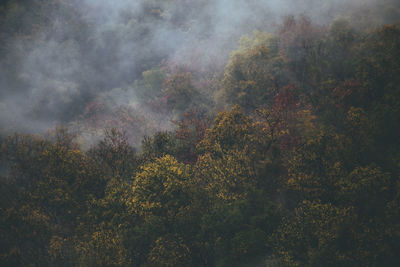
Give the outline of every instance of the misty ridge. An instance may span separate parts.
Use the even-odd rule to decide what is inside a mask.
[[[0,4],[0,266],[228,266],[294,266],[400,266],[400,2],[396,0],[148,0],[2,0]]]
[[[85,143],[101,134],[103,128],[117,127],[131,133],[133,143],[137,144],[143,135],[149,135],[159,130],[167,130],[173,127],[171,120],[177,119],[178,114],[157,110],[148,102],[163,90],[163,80],[175,69],[182,68],[189,72],[196,72],[194,89],[206,96],[209,103],[214,101],[215,88],[207,87],[218,79],[215,74],[221,73],[228,62],[230,53],[238,46],[240,37],[252,34],[254,30],[273,33],[284,17],[290,15],[308,17],[312,22],[322,26],[340,18],[351,19],[356,27],[360,28],[387,23],[396,18],[390,8],[396,2],[366,0],[352,1],[339,0],[331,1],[295,0],[231,1],[225,0],[211,1],[205,0],[199,1],[179,0],[173,1],[83,0],[43,1],[34,0],[30,1],[2,1],[0,8],[1,19],[0,100],[0,130],[6,133],[17,131],[29,133],[41,133],[58,125],[66,125],[81,134]],[[134,120],[143,126],[134,128],[118,123],[121,117]],[[193,109],[198,104],[196,99],[190,99]],[[148,71],[159,69],[159,76]],[[90,119],[98,121],[92,124],[88,123]],[[146,78],[152,84],[146,86]]]

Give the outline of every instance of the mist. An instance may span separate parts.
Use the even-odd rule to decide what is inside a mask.
[[[118,127],[130,132],[131,142],[137,144],[143,135],[149,135],[159,130],[167,130],[173,127],[171,120],[177,116],[155,110],[139,96],[138,92],[142,90],[140,80],[144,71],[167,64],[202,73],[206,76],[222,70],[227,63],[231,52],[237,47],[240,37],[256,30],[273,33],[286,15],[307,16],[316,24],[326,25],[339,18],[351,19],[356,11],[365,10],[366,17],[371,12],[385,12],[378,9],[382,1],[372,0],[336,1],[294,0],[241,0],[217,0],[134,1],[122,0],[111,1],[101,0],[72,0],[43,2],[33,0],[17,6],[8,1],[1,5],[0,14],[8,14],[1,19],[0,76],[0,132],[9,133],[16,131],[32,133],[41,133],[60,124],[65,125],[80,133],[83,141],[92,140],[94,136],[101,136],[102,128]],[[89,125],[87,119],[92,109],[96,110],[97,122]],[[124,113],[135,121],[121,125],[118,121]],[[9,21],[18,22],[16,31],[7,29]],[[390,17],[381,15],[382,20],[373,24],[387,23]],[[49,11],[45,17],[37,16],[44,11]],[[369,26],[358,21],[360,27]]]

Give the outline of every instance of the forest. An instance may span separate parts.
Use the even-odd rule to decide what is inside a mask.
[[[367,266],[400,266],[400,3],[394,0],[374,1],[258,0],[163,0],[138,1],[68,0],[2,0],[0,7],[0,266]]]

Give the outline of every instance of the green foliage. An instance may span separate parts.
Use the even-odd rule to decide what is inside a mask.
[[[196,97],[197,93],[192,83],[192,77],[191,73],[177,72],[168,77],[164,84],[163,92],[166,96],[167,104],[172,111],[182,112],[187,110],[191,106],[193,102]]]
[[[155,241],[155,245],[151,250],[148,257],[151,265],[158,266],[164,266],[168,267],[177,266],[191,266],[191,259],[189,249],[183,242],[182,238],[178,236],[166,235],[168,236],[161,237]]]
[[[278,52],[276,41],[273,37],[261,32],[255,31],[253,37],[242,37],[240,49],[233,52],[229,63],[226,67],[222,81],[222,87],[217,96],[217,101],[220,105],[225,106],[239,105],[247,111],[251,111],[258,107],[270,104],[273,96],[278,92],[280,88],[285,86],[288,82],[287,74],[284,68],[284,60]]]
[[[161,68],[153,68],[142,73],[142,79],[136,80],[133,86],[137,95],[141,98],[146,101],[150,101],[152,100],[161,94],[164,80],[166,79],[166,75],[165,71]]]
[[[20,225],[20,227],[12,227],[6,231],[2,231],[3,239],[8,245],[4,246],[5,251],[1,252],[4,262],[11,264],[24,265],[34,262],[46,265],[52,261],[50,255],[54,254],[55,244],[52,248],[51,243],[59,239],[66,240],[72,235],[74,228],[79,224],[80,218],[88,208],[83,204],[91,198],[101,196],[103,192],[104,181],[102,175],[90,162],[82,151],[78,150],[71,139],[71,135],[63,129],[55,131],[56,143],[50,143],[39,138],[16,136],[5,141],[2,146],[2,152],[11,165],[13,170],[7,178],[9,182],[7,186],[11,189],[15,188],[14,195],[6,202],[2,203],[1,211],[5,217],[4,225],[15,226]],[[9,203],[8,207],[3,205]]]
[[[352,243],[354,239],[351,232],[352,226],[356,221],[356,216],[351,208],[339,208],[329,204],[322,204],[318,202],[313,202],[303,201],[296,210],[292,218],[288,219],[284,219],[282,223],[274,236],[277,243],[275,248],[278,255],[280,255],[284,265],[291,266],[335,266],[342,265],[349,266],[360,263],[357,258],[357,256],[352,254]]]
[[[1,136],[0,163],[0,260],[2,265],[13,266],[264,266],[399,266],[400,212],[399,152],[400,90],[399,56],[400,32],[398,26],[387,25],[362,33],[351,23],[339,19],[327,28],[313,25],[308,18],[287,17],[274,36],[257,31],[250,37],[243,37],[239,49],[233,52],[220,84],[208,87],[221,89],[216,94],[218,105],[231,108],[217,114],[203,109],[211,103],[200,92],[200,73],[168,70],[160,66],[146,71],[134,86],[140,99],[155,104],[175,118],[176,130],[169,132],[159,132],[143,140],[140,154],[135,151],[125,134],[115,129],[106,130],[105,138],[85,152],[75,141],[75,135],[60,127],[48,133],[47,138],[31,135]],[[9,23],[26,12],[23,2],[10,1],[0,7],[0,12],[7,12]],[[134,120],[123,119],[123,123],[133,126]],[[158,17],[164,12],[155,10]]]
[[[245,150],[247,146],[251,145],[254,138],[255,129],[250,118],[249,118],[244,114],[239,106],[235,106],[228,112],[222,112],[215,118],[213,127],[207,131],[204,138],[199,145],[200,151],[209,152],[214,153],[214,152],[218,153],[218,150],[225,151],[232,149]]]
[[[235,200],[243,198],[252,193],[256,187],[257,183],[254,171],[252,167],[250,158],[242,151],[230,151],[222,156],[222,158],[213,158],[209,155],[207,155],[200,157],[196,166],[198,178],[202,183],[206,183],[206,190],[211,192],[209,194],[225,200]]]
[[[190,180],[190,169],[189,167],[177,162],[172,156],[166,155],[161,158],[157,158],[154,162],[146,163],[136,175],[133,186],[133,197],[131,201],[132,208],[141,215],[145,216],[146,214],[161,215],[167,215],[172,217],[177,215],[177,213],[182,212],[187,202],[190,198],[190,193],[188,192]]]
[[[121,177],[127,179],[129,179],[136,170],[139,164],[134,148],[129,145],[127,138],[125,134],[113,128],[105,131],[105,138],[89,151],[88,150],[88,154],[93,162],[106,171],[109,177]]]
[[[176,152],[177,146],[175,137],[171,133],[167,132],[158,132],[152,137],[147,137],[145,136],[142,142],[142,155],[144,159],[151,159],[158,158],[164,156],[168,154],[173,156]]]

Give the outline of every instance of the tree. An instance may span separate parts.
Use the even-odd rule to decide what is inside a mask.
[[[192,106],[198,93],[192,83],[192,77],[191,73],[187,72],[177,72],[168,77],[164,83],[163,93],[167,101],[167,104],[170,110],[177,112],[185,112],[188,108]]]
[[[27,136],[16,136],[5,141],[2,146],[3,155],[12,167],[12,171],[7,174],[8,183],[7,187],[14,190],[14,195],[4,204],[8,203],[8,207],[2,206],[2,213],[5,227],[2,233],[6,251],[2,251],[2,257],[6,263],[26,265],[32,263],[47,265],[51,263],[58,264],[63,264],[73,259],[74,255],[66,251],[69,246],[65,245],[64,257],[54,257],[58,246],[56,240],[63,240],[63,244],[68,244],[72,239],[75,227],[81,223],[80,219],[87,211],[86,203],[89,199],[101,197],[103,193],[105,182],[99,170],[91,163],[83,152],[77,149],[77,145],[73,141],[73,135],[68,133],[67,129],[59,128],[50,135],[54,137],[54,142],[46,141],[39,137]]]
[[[204,153],[210,152],[211,153],[218,153],[230,150],[231,149],[244,150],[249,151],[251,146],[255,141],[255,129],[252,120],[243,113],[242,109],[238,106],[234,106],[229,112],[225,111],[218,114],[214,121],[213,127],[207,130],[203,139],[199,144],[200,151]]]
[[[158,158],[162,157],[166,155],[175,155],[177,151],[177,141],[173,134],[169,132],[157,132],[151,137],[145,136],[142,142],[142,157],[146,160]]]
[[[167,218],[171,219],[184,208],[190,198],[189,188],[190,180],[190,170],[189,166],[177,162],[177,160],[170,155],[166,155],[160,158],[156,158],[154,162],[150,162],[144,165],[136,175],[133,185],[133,196],[131,202],[132,207],[134,211],[143,216],[149,215],[150,214],[169,217]]]
[[[192,180],[192,172],[190,166],[179,162],[173,157],[169,155],[165,155],[143,165],[134,180],[132,188],[132,196],[129,202],[130,210],[139,217],[139,223],[136,228],[131,231],[131,235],[134,239],[131,242],[140,246],[141,250],[139,257],[146,256],[148,262],[159,263],[165,260],[164,264],[172,264],[173,261],[180,265],[184,262],[191,261],[191,257],[202,259],[195,253],[199,250],[198,245],[195,241],[189,245],[188,241],[195,238],[199,221],[199,213],[205,208],[200,206],[199,209],[195,199],[198,194]],[[169,250],[173,255],[167,256]],[[170,247],[175,244],[179,247]],[[139,234],[140,238],[134,237]]]
[[[232,106],[236,104],[240,106],[247,112],[253,111],[257,107],[270,105],[275,94],[288,83],[288,76],[285,70],[285,62],[278,52],[276,40],[270,35],[255,30],[253,37],[246,36],[241,39],[240,48],[232,53],[228,64],[225,69],[224,75],[222,81],[221,89],[217,94],[217,102],[222,106]]]
[[[321,45],[321,40],[324,35],[324,29],[313,24],[309,18],[302,16],[296,19],[294,16],[287,16],[276,32],[276,37],[280,52],[284,57],[290,72],[294,74],[299,84],[300,89],[304,92],[310,85],[310,78],[315,71],[313,63],[320,60],[319,56],[320,56],[318,49]]]
[[[321,264],[325,266],[352,265],[362,262],[354,253],[352,245],[355,240],[352,231],[357,218],[352,209],[353,208],[341,208],[328,204],[323,204],[319,202],[314,202],[304,201],[299,206],[291,218],[285,218],[279,227],[275,235],[276,244],[275,249],[276,255],[280,255],[281,263],[287,266],[320,266]]]
[[[210,124],[209,118],[205,114],[198,111],[191,111],[193,112],[184,113],[181,120],[176,122],[177,128],[175,132],[175,136],[177,143],[177,147],[176,156],[178,160],[182,162],[194,164],[197,160],[198,154],[197,146],[203,138],[207,129]]]
[[[196,165],[197,170],[196,174],[198,179],[205,184],[206,191],[210,191],[209,194],[218,198],[229,201],[246,198],[247,195],[252,193],[257,188],[257,179],[254,171],[252,167],[251,161],[244,151],[231,150],[223,154],[222,157],[212,157],[210,154],[200,157]]]
[[[94,164],[98,164],[98,167],[102,169],[103,172],[107,172],[108,177],[120,177],[126,179],[130,179],[133,173],[135,173],[136,169],[139,165],[137,155],[136,157],[135,149],[129,145],[126,135],[114,128],[105,131],[105,138],[101,141],[95,146],[88,151],[88,155]]]
[[[135,93],[142,99],[147,102],[154,101],[156,97],[160,97],[162,91],[164,80],[165,82],[166,76],[165,69],[161,67],[158,67],[142,72],[142,78],[135,81],[133,88],[135,89]]]
[[[185,245],[182,238],[178,235],[173,235],[169,234],[169,235],[164,236],[157,239],[148,256],[148,260],[150,264],[157,266],[164,266],[168,267],[177,266],[191,266],[191,260],[190,251],[187,245]]]

